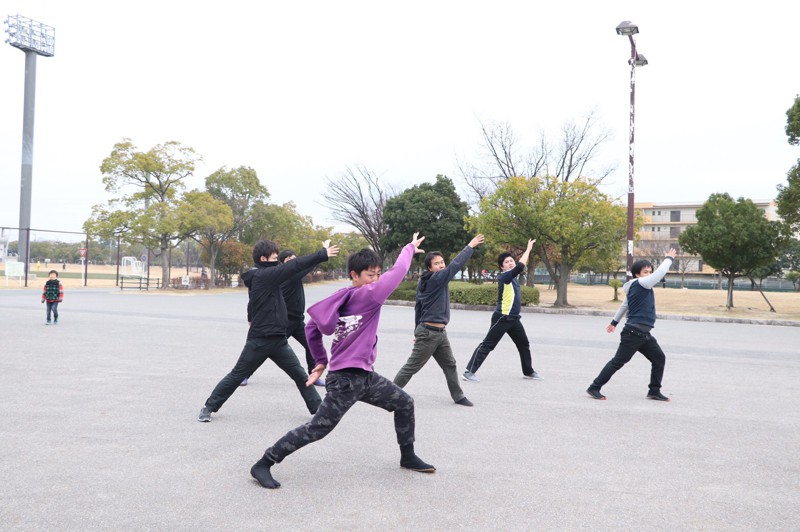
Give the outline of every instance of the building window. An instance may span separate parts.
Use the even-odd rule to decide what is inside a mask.
[[[680,222],[681,220],[681,212],[682,211],[679,210],[675,211],[670,211],[670,221],[673,222]]]
[[[672,238],[676,238],[679,236],[681,227],[677,226],[671,226],[670,229],[670,237]]]

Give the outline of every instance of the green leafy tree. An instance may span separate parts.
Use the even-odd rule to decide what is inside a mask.
[[[459,196],[451,179],[438,174],[434,183],[425,183],[414,186],[393,197],[387,201],[384,210],[384,219],[389,231],[381,240],[381,244],[386,252],[391,253],[400,249],[408,242],[408,236],[418,231],[426,237],[425,248],[429,251],[437,250],[449,259],[469,242],[470,237],[464,227],[467,214],[467,205]]]
[[[800,95],[796,96],[792,106],[786,113],[787,117],[787,124],[785,129],[788,139],[789,144],[794,145],[800,145]]]
[[[768,265],[776,260],[781,244],[779,223],[766,220],[763,212],[750,200],[743,198],[736,200],[726,193],[712,195],[696,213],[697,223],[687,228],[679,237],[680,244],[684,250],[701,256],[708,265],[718,270],[728,281],[726,308],[733,308],[733,290],[735,278],[747,275],[757,269]]]
[[[519,251],[528,238],[536,238],[534,252],[542,262],[557,287],[555,306],[569,306],[567,289],[570,273],[586,256],[619,255],[621,243],[625,237],[626,211],[624,207],[613,203],[611,198],[599,191],[596,181],[584,178],[567,181],[557,177],[512,177],[498,184],[496,191],[481,200],[479,213],[471,219],[471,225],[486,236],[487,240]]]
[[[206,251],[209,257],[210,273],[210,287],[215,288],[217,256],[221,245],[228,237],[234,226],[234,217],[231,209],[224,201],[216,199],[208,192],[192,191],[186,193],[179,207],[178,218],[181,224],[180,230],[181,234],[193,239]]]
[[[245,234],[247,227],[253,223],[253,212],[257,205],[265,205],[269,197],[268,191],[260,182],[254,169],[245,166],[241,166],[230,170],[223,167],[208,176],[205,180],[206,191],[213,197],[226,203],[231,210],[234,222],[229,235],[241,241],[246,241]]]
[[[800,229],[800,158],[787,174],[787,184],[778,186],[778,194],[776,200],[778,213],[785,223],[784,230],[786,235],[797,234]],[[785,129],[790,145],[800,145],[800,96],[796,96],[792,106],[787,112],[787,124]]]
[[[145,152],[139,150],[129,138],[115,145],[110,155],[102,162],[100,169],[103,174],[103,182],[107,191],[119,195],[106,206],[96,206],[93,210],[93,217],[84,225],[87,231],[93,227],[105,235],[119,227],[122,219],[126,221],[128,229],[126,237],[129,241],[142,243],[152,250],[161,260],[163,287],[168,288],[169,268],[168,251],[179,244],[183,237],[180,231],[181,224],[178,218],[180,194],[185,187],[184,180],[193,173],[199,157],[192,148],[186,147],[175,141],[160,144]]]

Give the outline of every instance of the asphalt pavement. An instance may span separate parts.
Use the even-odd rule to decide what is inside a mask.
[[[646,400],[650,364],[639,354],[602,389],[608,401],[591,400],[584,391],[617,347],[618,335],[605,333],[608,316],[525,314],[522,318],[532,344],[534,367],[546,380],[524,380],[513,343],[506,337],[479,371],[480,383],[461,382],[473,409],[452,403],[441,370],[432,360],[406,387],[416,403],[417,455],[438,467],[432,476],[400,469],[391,413],[358,403],[327,438],[303,448],[272,469],[281,489],[264,490],[249,476],[249,468],[283,433],[311,419],[292,381],[269,361],[205,424],[195,418],[214,385],[234,366],[247,332],[245,292],[146,293],[85,289],[67,292],[58,326],[45,326],[45,309],[36,290],[0,291],[0,479],[0,528],[4,530],[685,530],[797,530],[800,513],[800,328],[749,324],[660,320],[654,332],[668,358],[662,391],[672,399],[669,403]],[[391,379],[412,351],[413,308],[387,305],[382,311],[376,371]],[[461,370],[489,327],[490,311],[453,310],[448,334]],[[344,285],[331,283],[306,287],[309,304]]]

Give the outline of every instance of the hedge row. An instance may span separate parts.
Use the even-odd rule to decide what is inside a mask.
[[[472,305],[489,305],[493,306],[497,304],[498,291],[497,284],[493,283],[478,285],[465,282],[454,281],[449,284],[451,302]],[[415,301],[417,281],[403,281],[388,299],[396,300]],[[539,290],[535,287],[521,286],[521,302],[523,306],[539,304]]]

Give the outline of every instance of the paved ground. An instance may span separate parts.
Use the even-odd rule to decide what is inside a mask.
[[[329,437],[298,452],[272,470],[284,487],[274,491],[261,489],[248,475],[249,467],[274,440],[309,417],[292,382],[270,362],[254,375],[249,387],[240,388],[209,424],[197,423],[196,415],[213,386],[232,367],[245,338],[245,293],[178,295],[142,294],[88,289],[67,294],[59,326],[44,327],[44,307],[32,291],[2,291],[0,299],[0,400],[3,406],[0,433],[0,528],[7,530],[232,530],[255,529],[375,530],[796,530],[800,512],[800,353],[800,331],[793,327],[660,320],[655,332],[668,356],[664,392],[673,399],[668,404],[645,400],[649,364],[637,357],[604,388],[608,402],[590,400],[584,389],[614,351],[619,336],[604,333],[607,317],[527,314],[522,318],[534,345],[534,366],[547,380],[523,381],[513,344],[506,338],[480,371],[481,384],[462,383],[474,409],[452,404],[439,368],[431,362],[407,387],[417,403],[417,452],[439,468],[433,476],[401,470],[389,413],[358,404]],[[383,311],[377,371],[392,378],[411,350],[413,309],[387,306]],[[489,327],[489,312],[454,310],[448,333],[461,366]],[[335,285],[309,287],[310,302],[331,292]]]

